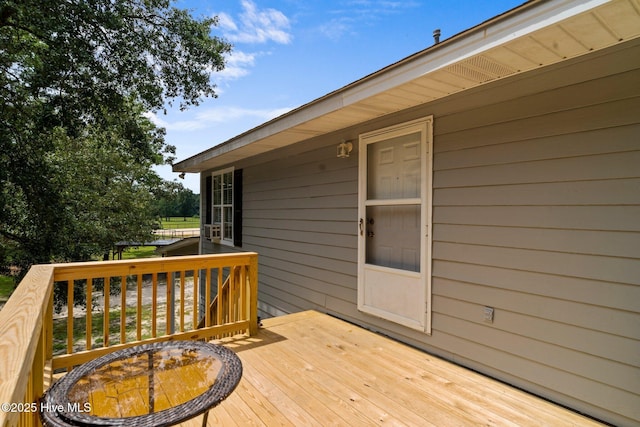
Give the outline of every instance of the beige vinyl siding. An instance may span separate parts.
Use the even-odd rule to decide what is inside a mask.
[[[243,204],[243,246],[260,253],[260,304],[271,306],[265,315],[299,311],[310,308],[327,311],[327,295],[337,296],[348,301],[355,301],[356,253],[355,218],[357,214],[357,173],[356,158],[336,159],[335,146],[322,142],[307,144],[302,152],[289,151],[284,157],[278,156],[264,163],[245,168]]]
[[[316,309],[356,322],[616,425],[640,425],[640,84],[640,42],[629,42],[622,46],[545,69],[490,84],[354,128],[320,137],[244,162],[244,225],[243,248],[260,253],[260,302],[271,314]],[[336,159],[336,145],[344,139],[356,139],[358,134],[432,114],[434,119],[432,336],[421,333],[357,312],[357,150],[347,159]],[[494,323],[483,322],[484,306],[495,308]]]
[[[549,83],[566,81],[566,74],[583,75],[584,66],[564,67],[548,75],[534,75],[520,83],[538,91],[513,99],[504,99],[503,91],[495,91],[501,102],[443,114],[435,119],[433,289],[433,340],[420,340],[458,361],[615,424],[637,426],[640,422],[640,89],[639,57],[637,51],[623,62],[616,56],[618,72],[600,77],[591,75],[583,81],[562,87]],[[483,306],[495,308],[494,324],[483,323]]]

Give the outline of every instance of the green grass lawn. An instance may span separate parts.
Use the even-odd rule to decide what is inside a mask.
[[[0,302],[4,302],[8,300],[14,288],[14,283],[13,278],[6,276],[0,276]]]
[[[168,221],[166,217],[161,219],[161,224],[163,229],[169,229],[192,228],[199,228],[200,224],[199,217],[185,217],[187,218],[179,217],[170,217]]]
[[[138,247],[130,247],[125,250],[122,255],[122,259],[133,259],[146,258],[159,257],[158,253],[155,252],[156,246],[140,246]]]

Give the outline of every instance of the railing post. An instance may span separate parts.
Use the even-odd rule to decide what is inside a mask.
[[[251,337],[258,334],[258,317],[257,312],[258,290],[258,254],[254,254],[250,257],[249,272],[249,333]]]
[[[33,266],[22,281],[0,313],[0,353],[2,360],[0,367],[0,403],[36,403],[36,399],[41,396],[44,389],[43,381],[46,356],[52,353],[52,349],[48,348],[50,340],[50,332],[45,325],[52,320],[48,317],[52,313],[53,271],[52,266]],[[22,416],[16,412],[0,411],[0,426],[12,426],[18,424],[21,420],[26,424],[38,423],[37,415],[29,414]]]

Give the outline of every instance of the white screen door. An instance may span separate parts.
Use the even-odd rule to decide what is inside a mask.
[[[358,308],[363,311],[415,329],[430,331],[429,321],[431,250],[431,148],[431,117],[360,135],[359,224]]]

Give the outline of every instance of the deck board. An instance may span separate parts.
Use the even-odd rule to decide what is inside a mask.
[[[554,425],[596,426],[601,424],[552,403],[390,339],[318,312],[310,311],[264,320],[258,335],[250,338],[240,337],[222,340],[223,344],[235,351],[243,362],[243,378],[234,393],[217,407],[210,411],[208,425],[305,426],[345,425],[354,426],[387,425],[525,426]],[[190,427],[202,425],[202,416],[181,425]]]

